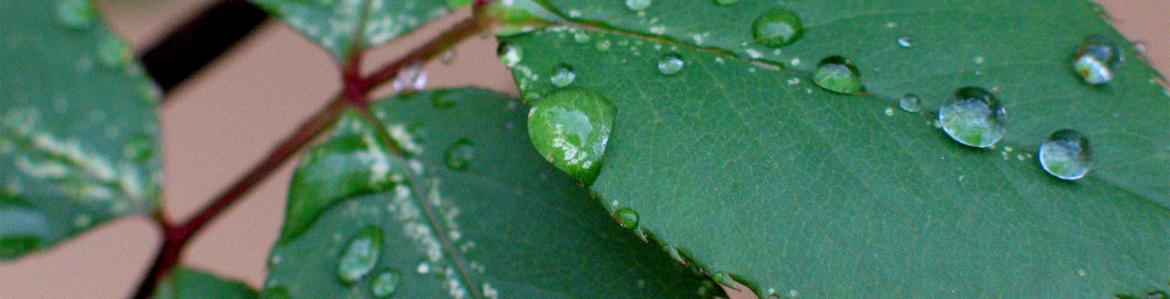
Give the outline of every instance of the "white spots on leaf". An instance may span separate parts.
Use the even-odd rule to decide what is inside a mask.
[[[414,136],[409,133],[406,126],[401,124],[395,124],[389,126],[390,137],[405,151],[413,155],[417,155],[422,153],[424,149],[420,144],[416,142]]]
[[[484,283],[482,287],[484,296],[491,299],[498,299],[499,295],[498,290],[492,287],[490,283]]]

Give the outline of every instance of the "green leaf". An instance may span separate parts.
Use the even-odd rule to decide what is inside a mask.
[[[469,297],[476,298],[516,297],[525,298],[599,297],[692,297],[721,295],[720,289],[620,226],[580,186],[548,164],[530,147],[525,128],[526,107],[502,94],[476,89],[456,89],[434,91],[377,101],[370,107],[375,116],[364,119],[351,110],[336,125],[338,132],[307,156],[296,175],[324,167],[338,176],[385,176],[390,188],[361,179],[345,180],[295,181],[289,205],[296,205],[298,190],[337,188],[325,184],[347,184],[363,191],[320,194],[345,194],[330,203],[295,217],[309,217],[307,229],[277,243],[270,256],[270,272],[265,293],[276,297],[311,298],[374,297],[374,289],[391,290],[397,298]],[[405,161],[376,141],[363,137],[377,135],[405,151]],[[353,152],[337,145],[351,143],[359,135],[368,151]],[[313,158],[326,155],[350,155],[352,160]],[[381,243],[369,235],[371,231],[382,231]],[[372,253],[378,256],[375,266],[364,257]],[[307,220],[286,218],[286,224]],[[407,165],[408,170],[400,170],[394,165]]]
[[[234,299],[258,298],[257,292],[241,281],[223,278],[201,270],[184,267],[179,267],[171,271],[170,275],[160,283],[152,298],[159,299],[195,299],[199,298]]]
[[[1099,297],[1162,286],[1170,274],[1170,118],[1170,93],[1158,84],[1160,76],[1136,56],[1131,44],[1098,17],[1099,7],[1086,1],[909,1],[742,1],[722,7],[709,0],[657,1],[641,13],[629,10],[619,1],[542,1],[571,22],[501,39],[524,54],[512,72],[525,99],[537,106],[558,88],[548,81],[556,68],[571,67],[576,75],[571,87],[590,90],[613,102],[617,111],[602,170],[591,188],[609,210],[630,209],[639,213],[639,228],[718,278],[730,277],[762,295],[830,297]],[[995,149],[980,150],[961,146],[933,125],[940,102],[963,86],[978,86],[994,91],[1009,113],[1007,134]],[[1033,154],[1051,131],[1074,128],[1091,139],[1096,169],[1080,181],[1064,182],[1044,173]],[[1073,70],[1073,55],[1082,39],[1100,33],[1123,45],[1125,57],[1111,83],[1101,86],[1086,85]],[[758,14],[789,9],[803,20],[803,38],[777,50],[755,42],[751,26]],[[833,94],[814,85],[813,68],[820,59],[837,55],[851,60],[859,70],[866,92],[860,95]],[[682,70],[669,76],[658,70],[659,61],[673,52],[686,61]],[[911,92],[922,97],[923,113],[899,111],[898,99]],[[910,48],[897,44],[902,36],[909,36]]]
[[[339,61],[347,61],[354,51],[383,45],[429,22],[471,3],[466,0],[251,0],[271,14],[278,17],[308,38],[321,45]],[[356,37],[360,40],[360,44],[354,41]],[[356,44],[360,49],[352,49]]]
[[[14,259],[28,253],[50,247],[92,227],[117,217],[153,211],[159,201],[161,154],[158,143],[159,127],[155,109],[158,91],[132,59],[126,43],[107,30],[91,3],[85,0],[55,1],[0,1],[0,17],[6,25],[0,27],[3,45],[0,49],[0,260]]]

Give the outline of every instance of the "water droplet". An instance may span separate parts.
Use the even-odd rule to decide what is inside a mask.
[[[1046,172],[1058,178],[1065,180],[1076,180],[1082,178],[1092,169],[1091,150],[1088,139],[1078,131],[1067,129],[1063,129],[1051,133],[1047,139],[1040,147],[1038,157],[1041,165]]]
[[[58,21],[67,28],[80,31],[89,29],[97,22],[98,16],[98,12],[90,0],[61,0],[57,5],[56,10]]]
[[[685,63],[680,54],[674,53],[670,53],[665,55],[658,61],[657,65],[659,72],[665,75],[673,75],[678,73],[684,68]]]
[[[614,121],[616,109],[609,100],[594,92],[582,89],[566,89],[556,91],[535,102],[529,113],[528,121],[529,133],[532,143],[539,153],[558,168],[587,185],[592,184],[598,175],[602,166],[602,160]]]
[[[624,207],[616,210],[615,215],[620,224],[624,227],[630,229],[635,229],[638,227],[640,219],[639,218],[639,212],[630,208]]]
[[[850,61],[840,56],[831,56],[822,60],[817,66],[814,73],[814,82],[819,86],[827,90],[838,93],[849,94],[854,94],[862,92],[865,89],[861,83],[859,70]]]
[[[377,298],[388,298],[395,294],[400,283],[401,279],[401,274],[395,270],[388,270],[382,272],[375,277],[371,285],[371,293]]]
[[[726,6],[734,4],[740,1],[741,0],[714,0],[714,3],[721,6]]]
[[[563,87],[567,86],[571,84],[575,81],[576,75],[570,66],[562,64],[556,67],[553,74],[550,78],[550,82],[554,85],[558,87]]]
[[[393,90],[401,92],[401,91],[412,90],[422,90],[426,88],[428,78],[428,74],[421,62],[414,62],[399,72],[392,85]]]
[[[444,159],[447,167],[453,170],[467,170],[471,162],[475,157],[475,150],[474,145],[470,140],[463,138],[458,140],[448,148],[444,154]]]
[[[1121,53],[1117,45],[1112,41],[1101,35],[1093,35],[1084,39],[1076,52],[1076,57],[1073,63],[1074,69],[1082,78],[1086,83],[1093,84],[1103,84],[1112,80],[1113,76],[1113,68],[1122,60]]]
[[[633,11],[642,11],[648,8],[652,4],[652,0],[625,0],[625,4],[627,8]]]
[[[512,44],[508,43],[501,43],[497,49],[497,54],[501,62],[510,68],[514,67],[519,64],[522,60],[523,56],[521,48]]]
[[[789,45],[800,39],[804,33],[802,24],[799,18],[793,12],[786,10],[772,10],[756,18],[752,25],[753,35],[755,41],[769,47],[776,48]]]
[[[921,100],[917,95],[913,94],[908,94],[899,99],[899,106],[902,110],[913,113],[918,113],[921,109]]]
[[[578,32],[574,34],[574,41],[580,44],[584,44],[589,42],[591,41],[591,37],[587,34],[583,32]]]
[[[595,45],[595,49],[600,52],[604,52],[608,51],[611,47],[611,42],[608,40],[599,40]]]
[[[982,88],[976,87],[965,87],[957,90],[939,109],[939,121],[944,131],[955,140],[965,145],[980,148],[990,147],[999,141],[1006,132],[1006,110],[994,95]]]
[[[132,54],[128,45],[120,38],[110,35],[102,39],[97,46],[97,56],[100,64],[107,68],[118,69],[125,67],[129,63]]]
[[[728,274],[720,271],[721,272],[716,272],[712,275],[713,280],[717,283],[721,285],[729,287],[734,288],[736,287],[736,283],[734,279]]]
[[[907,36],[903,36],[897,40],[897,43],[900,47],[905,48],[910,48],[912,45],[909,37]]]
[[[337,273],[340,279],[347,284],[351,284],[360,280],[372,270],[377,264],[380,251],[382,245],[383,233],[381,229],[375,226],[369,226],[358,233],[348,242],[340,258],[337,269]]]

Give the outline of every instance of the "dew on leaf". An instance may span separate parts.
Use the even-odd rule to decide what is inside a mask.
[[[351,284],[359,281],[369,273],[377,264],[382,244],[383,236],[382,230],[376,226],[369,226],[364,229],[351,238],[343,250],[338,263],[337,272],[340,279],[347,284]]]
[[[428,75],[424,65],[420,62],[414,62],[399,72],[392,85],[393,90],[397,91],[416,90],[422,90],[426,88],[428,79]]]
[[[447,167],[452,170],[467,170],[469,167],[476,154],[474,145],[470,140],[463,138],[458,140],[447,149],[444,154],[444,160]]]
[[[864,90],[858,69],[848,60],[840,56],[831,56],[822,60],[817,66],[814,73],[814,82],[820,87],[833,92],[845,94],[857,94]]]
[[[907,94],[899,99],[899,106],[902,110],[913,113],[918,113],[921,109],[921,100],[917,95],[913,94]]]
[[[90,29],[97,22],[98,16],[98,12],[90,0],[62,0],[57,4],[56,11],[58,21],[67,28],[80,31]]]
[[[1002,138],[1006,131],[1006,111],[995,95],[982,88],[976,87],[965,87],[959,89],[940,107],[938,118],[942,128],[951,138],[965,145],[980,148],[986,148],[995,144]]]
[[[551,77],[550,78],[550,82],[554,85],[558,87],[563,87],[567,86],[571,84],[575,81],[576,74],[570,66],[563,64],[556,66]]]
[[[757,17],[752,24],[752,32],[754,40],[759,43],[769,47],[776,48],[789,45],[797,41],[802,37],[804,32],[802,23],[798,16],[791,11],[785,10],[772,10]]]
[[[1101,35],[1093,35],[1084,39],[1081,45],[1077,49],[1073,63],[1074,70],[1079,74],[1086,83],[1097,85],[1106,83],[1112,80],[1114,67],[1121,61],[1121,54],[1117,45],[1109,39]]]
[[[897,43],[900,47],[905,48],[910,48],[912,45],[909,37],[907,36],[903,36],[897,40]]]
[[[657,67],[660,73],[667,75],[673,75],[678,73],[682,70],[686,63],[678,53],[669,53],[660,58],[660,59],[657,63]]]
[[[616,109],[609,100],[594,92],[582,89],[562,89],[554,92],[535,102],[529,113],[528,121],[529,133],[534,146],[543,157],[571,176],[587,185],[591,184],[599,174],[606,147],[614,121]]]
[[[600,52],[606,52],[611,48],[611,44],[613,44],[608,40],[601,40],[596,43],[594,49]]]
[[[627,8],[633,11],[642,11],[648,8],[652,4],[652,0],[625,0],[625,4]]]
[[[523,55],[521,48],[510,43],[501,43],[497,49],[497,54],[501,62],[506,66],[510,68],[516,66],[522,61]]]
[[[583,32],[576,32],[578,33],[574,33],[573,38],[574,36],[574,41],[580,44],[584,44],[589,42],[591,41],[591,37],[587,34]]]
[[[640,219],[639,218],[639,214],[636,210],[626,207],[616,209],[615,216],[620,224],[624,227],[630,229],[635,229],[638,227]]]
[[[132,54],[130,49],[126,42],[121,39],[111,35],[109,35],[100,40],[97,46],[97,56],[100,64],[107,68],[116,69],[120,69],[124,67],[129,63]]]
[[[1051,175],[1063,180],[1077,180],[1083,177],[1092,169],[1091,150],[1087,137],[1077,131],[1068,129],[1063,129],[1051,133],[1045,142],[1040,146],[1038,156],[1039,161],[1044,170]]]
[[[376,275],[371,284],[371,293],[377,298],[389,298],[395,294],[399,286],[401,279],[401,274],[397,271],[392,269],[390,270],[386,270]]]

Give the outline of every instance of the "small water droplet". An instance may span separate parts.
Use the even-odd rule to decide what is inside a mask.
[[[381,229],[376,226],[369,226],[358,233],[347,243],[340,257],[337,269],[337,273],[340,279],[347,284],[351,284],[361,280],[365,276],[377,265],[383,238],[383,233]]]
[[[550,78],[550,82],[554,85],[558,87],[563,87],[567,86],[571,84],[575,81],[576,74],[569,65],[561,64],[555,68],[553,73]]]
[[[682,70],[685,65],[685,63],[681,56],[677,53],[668,53],[661,58],[658,62],[657,65],[659,72],[665,75],[673,75],[678,73]]]
[[[899,106],[902,110],[913,113],[918,113],[921,109],[921,100],[917,95],[913,94],[908,94],[899,99]]]
[[[132,54],[128,45],[121,39],[115,36],[109,35],[99,41],[97,48],[97,56],[100,64],[107,68],[116,69],[120,69],[124,67],[129,63]]]
[[[939,109],[939,121],[944,131],[955,140],[965,145],[980,148],[987,148],[998,142],[1006,132],[1006,111],[996,96],[982,88],[976,87],[965,87],[957,90]]]
[[[785,10],[772,10],[756,18],[752,26],[753,37],[755,41],[769,47],[776,48],[789,45],[797,41],[802,37],[804,32],[802,23],[798,16],[791,11]]]
[[[844,94],[856,94],[862,92],[864,88],[861,82],[859,70],[850,61],[840,56],[831,56],[822,60],[817,66],[814,73],[814,82],[819,86],[827,90]]]
[[[395,294],[401,281],[401,274],[395,270],[387,270],[378,274],[374,279],[371,285],[371,293],[377,298],[389,298]]]
[[[599,40],[595,45],[595,49],[600,52],[606,52],[611,48],[611,44],[613,44],[608,40]]]
[[[897,43],[900,47],[905,48],[910,48],[912,45],[909,37],[907,36],[903,36],[897,40]]]
[[[642,11],[648,8],[652,4],[652,0],[625,0],[625,4],[627,8],[633,11]]]
[[[544,158],[566,173],[587,185],[591,184],[600,172],[603,157],[615,117],[616,109],[609,100],[594,92],[582,89],[562,89],[554,92],[535,102],[529,113],[528,121],[529,133],[533,145]]]
[[[1113,79],[1113,69],[1122,59],[1120,50],[1114,42],[1101,35],[1093,35],[1084,39],[1076,52],[1076,56],[1073,62],[1074,69],[1082,78],[1087,83],[1096,85],[1107,83]]]
[[[589,42],[591,41],[591,37],[587,34],[583,32],[578,32],[574,33],[574,41],[580,44],[584,44]]]
[[[714,0],[714,3],[721,6],[726,6],[734,4],[740,1],[741,0]]]
[[[448,148],[444,154],[444,159],[447,167],[453,170],[467,170],[469,167],[476,154],[474,145],[470,140],[463,138],[458,140]]]
[[[639,213],[635,210],[627,207],[623,207],[616,210],[615,215],[619,223],[624,227],[630,229],[637,229],[640,220],[639,217]]]
[[[58,20],[61,24],[70,29],[80,31],[92,28],[97,21],[99,15],[97,10],[92,4],[91,0],[62,0],[57,4],[56,11]]]
[[[1063,180],[1076,180],[1082,178],[1092,169],[1091,150],[1088,139],[1082,134],[1077,131],[1068,129],[1063,129],[1051,133],[1047,139],[1040,147],[1038,157],[1043,169],[1048,173]]]
[[[399,72],[392,86],[394,91],[421,90],[426,88],[428,78],[428,74],[421,62],[414,62]]]
[[[508,43],[501,43],[497,49],[497,54],[501,62],[505,65],[510,68],[514,67],[522,61],[523,55],[521,48],[512,44]]]

